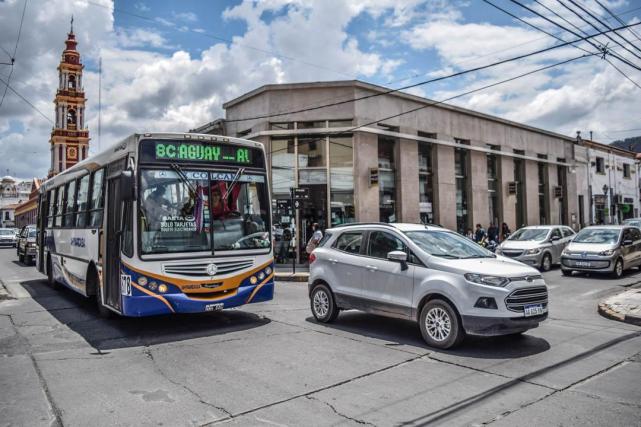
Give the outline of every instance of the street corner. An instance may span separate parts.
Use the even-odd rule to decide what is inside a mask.
[[[641,288],[633,288],[609,297],[601,301],[598,306],[598,311],[603,316],[615,320],[636,325],[641,326]]]

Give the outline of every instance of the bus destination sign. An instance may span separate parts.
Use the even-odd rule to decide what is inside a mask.
[[[197,161],[223,163],[230,163],[244,165],[252,165],[252,150],[247,147],[228,145],[214,144],[210,143],[204,144],[197,142],[167,141],[155,141],[155,160]]]

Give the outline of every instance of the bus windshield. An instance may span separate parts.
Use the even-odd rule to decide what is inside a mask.
[[[228,251],[262,249],[268,248],[270,244],[267,186],[264,174],[255,173],[198,171],[187,171],[163,169],[146,169],[141,172],[140,197],[140,207],[141,253],[146,254],[209,251]]]

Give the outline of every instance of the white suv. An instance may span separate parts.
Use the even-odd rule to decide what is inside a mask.
[[[521,334],[547,318],[548,296],[546,284],[538,271],[517,261],[494,254],[466,238],[444,228],[411,224],[352,224],[327,230],[323,240],[310,256],[309,296],[312,313],[319,322],[334,321],[341,309],[357,309],[386,316],[413,320],[419,323],[422,336],[428,345],[439,348],[449,348],[460,343],[466,334],[483,335]]]

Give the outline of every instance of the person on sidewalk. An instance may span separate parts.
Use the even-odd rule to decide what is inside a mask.
[[[474,237],[475,242],[479,243],[479,244],[487,237],[487,233],[484,228],[480,224],[476,224],[476,231]]]
[[[306,248],[306,252],[307,254],[311,254],[316,247],[317,247],[323,236],[323,234],[318,223],[313,223],[312,228],[313,233],[307,244]]]

